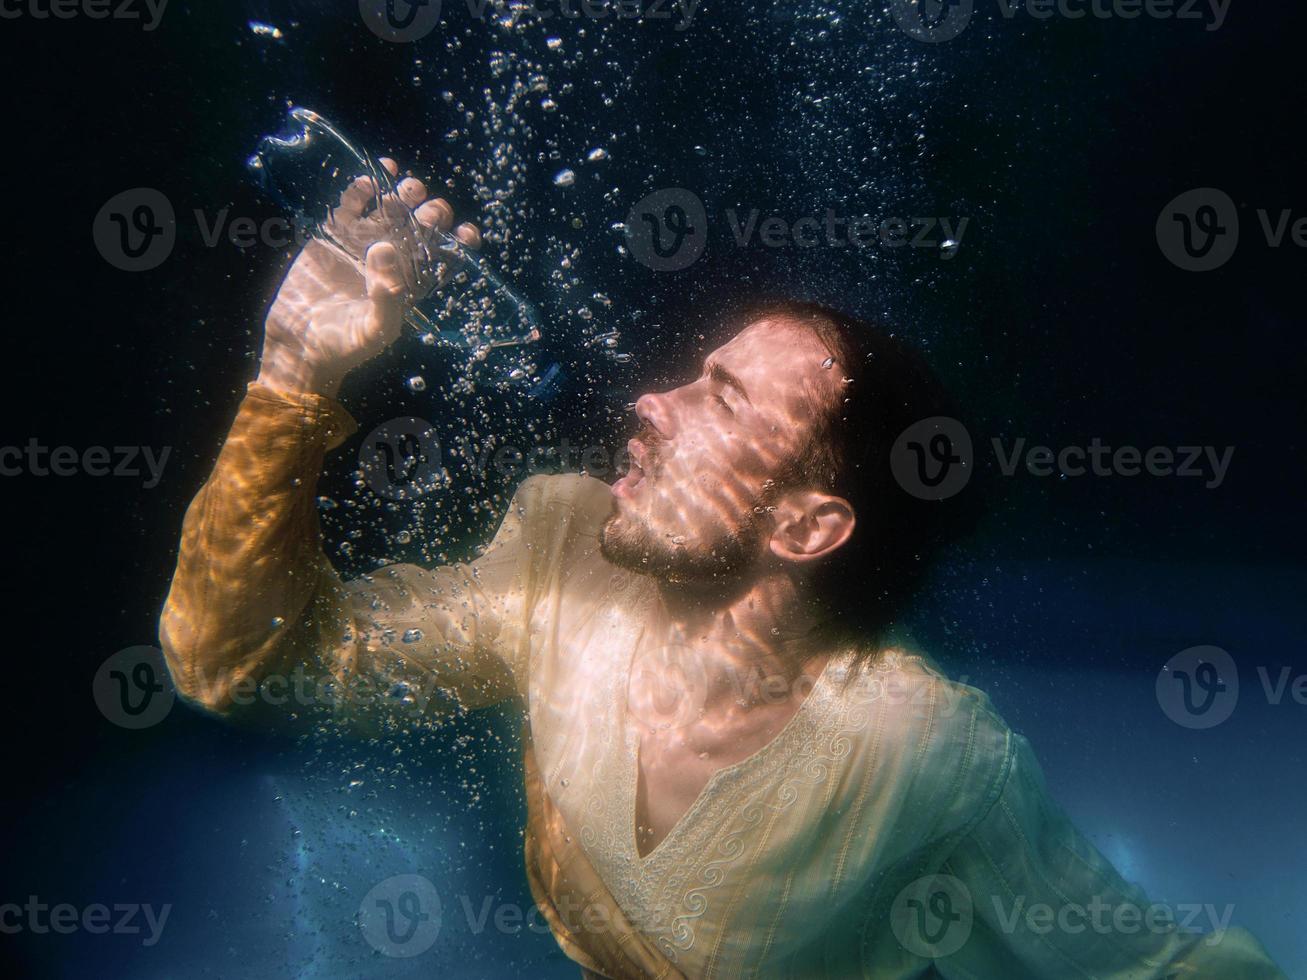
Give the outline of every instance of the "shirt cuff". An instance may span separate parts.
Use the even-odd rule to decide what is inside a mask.
[[[248,384],[246,400],[262,414],[276,415],[287,414],[297,416],[306,429],[312,430],[311,436],[321,440],[329,451],[337,448],[358,430],[358,425],[347,410],[336,400],[319,394],[283,392],[256,381]]]

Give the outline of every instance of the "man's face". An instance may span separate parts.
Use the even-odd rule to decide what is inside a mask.
[[[613,486],[614,508],[600,535],[602,550],[609,561],[642,572],[673,579],[696,580],[743,571],[764,553],[771,531],[770,502],[788,488],[777,485],[785,469],[806,446],[812,432],[814,411],[828,411],[840,394],[841,371],[814,333],[779,319],[761,319],[749,325],[727,343],[707,356],[699,378],[665,393],[644,395],[635,403],[642,430],[628,443],[632,467]]]

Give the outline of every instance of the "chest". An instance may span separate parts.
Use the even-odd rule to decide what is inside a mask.
[[[593,616],[575,617],[573,604],[563,604],[560,628],[538,632],[558,645],[537,655],[532,679],[531,718],[538,759],[555,773],[550,789],[564,814],[575,819],[584,844],[642,861],[690,823],[719,778],[744,771],[773,772],[761,758],[780,759],[794,740],[779,737],[794,727],[824,667],[824,661],[810,665],[811,677],[788,689],[789,697],[770,694],[762,705],[748,697],[753,687],[738,692],[743,703],[721,695],[722,685],[711,664],[680,647],[657,640],[663,634],[644,619],[609,611]]]
[[[758,717],[732,718],[724,715],[702,717],[683,727],[650,729],[627,711],[627,741],[636,745],[636,789],[633,818],[636,850],[641,858],[656,849],[693,807],[717,772],[745,761],[768,745],[781,731],[798,710],[797,703],[758,711]]]
[[[704,703],[694,671],[661,687],[642,687],[641,669],[660,654],[654,617],[631,617],[593,603],[579,616],[580,603],[560,602],[534,633],[529,708],[534,751],[542,779],[570,831],[625,913],[687,975],[707,975],[710,959],[718,975],[745,975],[755,968],[760,949],[778,963],[810,944],[826,947],[826,932],[845,938],[857,936],[862,921],[840,921],[836,911],[864,908],[857,894],[878,867],[916,849],[891,830],[922,824],[895,820],[903,808],[896,789],[916,784],[903,771],[912,754],[887,741],[880,687],[849,687],[843,661],[830,661],[797,706],[750,732],[702,722],[699,711]],[[853,956],[859,944],[846,942]]]

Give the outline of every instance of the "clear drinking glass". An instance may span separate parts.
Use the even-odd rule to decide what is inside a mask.
[[[404,318],[429,344],[459,350],[473,360],[483,360],[495,349],[532,343],[541,337],[538,313],[481,258],[448,233],[423,227],[395,195],[396,181],[371,153],[354,142],[321,115],[304,107],[291,107],[284,132],[263,137],[246,165],[265,191],[294,216],[304,230],[363,271],[365,249],[376,240],[389,240],[400,253],[411,304]],[[365,236],[348,223],[335,221],[335,212],[343,192],[359,177],[371,177],[374,195]]]

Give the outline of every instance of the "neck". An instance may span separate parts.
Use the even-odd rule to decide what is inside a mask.
[[[771,572],[728,591],[713,591],[710,587],[664,582],[660,584],[662,603],[667,616],[667,645],[685,649],[707,673],[706,709],[750,709],[761,704],[783,702],[802,687],[795,682],[814,675],[824,662],[807,638],[815,621],[807,611],[801,586],[788,574]]]

